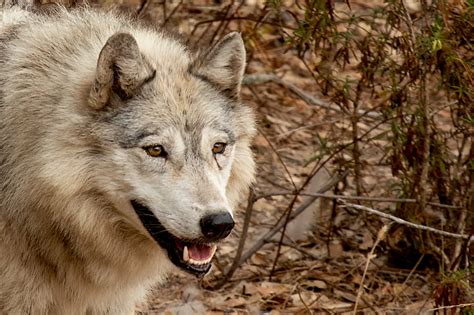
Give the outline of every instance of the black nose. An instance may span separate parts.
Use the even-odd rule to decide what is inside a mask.
[[[216,241],[220,239],[224,238],[229,235],[235,224],[232,217],[229,212],[225,211],[227,212],[222,212],[214,214],[206,215],[200,220],[200,224],[203,235],[210,241]]]

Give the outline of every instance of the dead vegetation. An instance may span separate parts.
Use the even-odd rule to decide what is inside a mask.
[[[248,69],[242,96],[259,114],[259,134],[253,143],[259,166],[258,183],[239,212],[236,232],[220,247],[213,272],[199,283],[184,274],[158,289],[141,314],[242,313],[300,314],[311,313],[423,314],[474,314],[473,265],[474,204],[473,67],[474,2],[457,0],[429,1],[286,1],[128,0],[116,1],[100,0],[91,4],[104,7],[116,6],[171,31],[184,34],[193,45],[214,42],[232,29],[242,32],[248,51]],[[68,1],[66,5],[79,5],[78,1]]]

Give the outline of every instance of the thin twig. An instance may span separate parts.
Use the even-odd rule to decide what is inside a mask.
[[[233,10],[232,14],[230,16],[232,17],[236,15],[239,11],[246,3],[245,1],[240,1],[240,2],[237,7],[237,8]],[[228,20],[223,23],[222,31],[226,32],[225,31],[228,27],[231,21],[232,20]],[[218,33],[219,35],[219,32],[217,32],[216,35],[216,37]]]
[[[237,251],[232,264],[228,270],[224,275],[220,282],[215,285],[214,288],[217,289],[223,286],[232,275],[239,266],[239,262],[242,254],[247,237],[253,210],[253,206],[255,201],[254,195],[254,191],[251,189],[249,193],[242,231],[239,242],[238,246]]]
[[[173,9],[170,13],[170,14],[166,16],[161,26],[161,27],[165,27],[169,20],[174,16],[177,11],[181,6],[183,4],[184,0],[181,0]]]
[[[389,225],[384,225],[379,231],[377,237],[377,238],[369,254],[368,254],[366,263],[361,281],[358,292],[354,307],[354,312],[353,310],[354,315],[356,315],[357,311],[357,308],[363,292],[365,278],[371,260],[377,256],[374,253],[375,249],[378,245],[385,237],[388,230]]]
[[[139,7],[136,12],[136,16],[141,17],[142,17],[147,10],[150,3],[150,1],[148,0],[142,0]]]
[[[246,252],[242,254],[239,260],[236,264],[237,267],[231,268],[226,274],[227,279],[230,279],[237,268],[239,266],[241,265],[255,253],[264,245],[271,240],[271,238],[285,225],[285,221],[280,220],[271,230],[266,233],[251,246]],[[317,197],[311,197],[302,204],[294,211],[290,214],[289,221],[291,221],[299,215],[316,200],[319,198]],[[320,188],[318,192],[322,193],[328,190],[335,185],[349,173],[347,171],[342,174],[334,177],[329,180],[324,186]],[[220,287],[223,285],[219,283]]]
[[[356,195],[360,196],[362,193],[362,185],[361,181],[362,165],[360,161],[361,154],[360,149],[360,141],[358,140],[359,128],[359,123],[360,117],[358,114],[358,109],[360,97],[361,90],[359,88],[363,81],[361,80],[358,85],[356,99],[353,103],[353,107],[352,114],[350,118],[352,129],[351,131],[352,135],[352,143],[353,141],[352,150],[352,154],[354,175],[354,179],[356,191]]]
[[[282,244],[283,245],[294,249],[311,258],[317,260],[322,258],[316,255],[306,250],[300,246],[299,247],[296,243],[287,241],[283,241]],[[280,242],[278,241],[273,241],[273,240],[270,242],[277,244]]]
[[[433,252],[438,255],[443,265],[443,270],[451,265],[451,261],[450,260],[442,248],[441,248],[435,244],[434,243],[430,237],[427,237],[424,241],[431,250]]]
[[[425,256],[425,254],[422,254],[404,281],[401,286],[401,288],[394,298],[392,300],[393,303],[397,302],[400,296],[404,291],[404,289],[407,283],[411,277],[417,269],[419,265],[422,261]]]
[[[217,28],[215,30],[213,34],[210,38],[210,39],[209,43],[213,43],[216,37],[220,31],[223,26],[225,25],[226,21],[227,20],[222,19],[219,24]],[[227,17],[233,6],[234,6],[235,0],[231,0],[231,3],[228,5],[224,15],[224,17]],[[230,15],[233,16],[233,14]]]
[[[334,124],[341,121],[341,119],[337,119],[335,120],[327,121],[311,124],[303,125],[299,127],[292,129],[280,134],[277,135],[273,138],[279,139],[283,139],[288,137],[292,134],[299,131],[306,129],[310,129],[316,127],[317,127],[325,125],[329,125]]]
[[[459,222],[457,227],[456,232],[460,234],[463,234],[465,229],[467,218],[468,210],[467,210],[472,202],[472,200],[474,192],[474,180],[473,183],[472,181],[468,190],[468,196],[465,201],[465,205],[462,210],[460,215]],[[450,261],[456,261],[456,258],[461,254],[461,250],[463,243],[464,242],[459,241],[455,244],[453,253]],[[451,270],[456,270],[457,266],[451,266]],[[459,262],[461,261],[460,259]]]
[[[323,100],[311,95],[305,91],[292,84],[273,74],[254,74],[252,75],[248,75],[244,77],[242,84],[246,85],[253,84],[261,84],[269,82],[273,82],[281,85],[285,87],[295,94],[308,104],[318,106],[338,113],[345,114],[335,103],[330,102]],[[361,117],[365,116],[374,119],[382,117],[380,114],[369,111],[358,110],[357,114]]]
[[[474,236],[471,236],[463,234],[458,234],[444,231],[440,230],[430,227],[413,223],[394,216],[365,206],[352,204],[348,203],[341,199],[337,200],[345,207],[353,208],[359,210],[363,210],[394,221],[400,224],[402,224],[410,227],[427,231],[449,237],[456,238],[468,239],[470,241],[474,241]]]
[[[297,188],[290,171],[289,170],[278,151],[276,149],[266,135],[262,130],[258,128],[259,134],[261,134],[264,138],[272,151],[274,152],[278,159],[280,163],[283,167],[293,187],[295,192],[297,191]]]
[[[214,19],[207,20],[196,23],[193,29],[190,34],[193,35],[201,25],[209,24],[208,25],[208,27],[212,25],[212,23],[216,22],[220,22],[224,20],[227,21],[236,21],[241,20],[253,22],[259,24],[263,24],[267,25],[278,26],[278,24],[270,21],[262,21],[259,17],[259,20],[249,16],[238,17],[240,16],[230,16],[232,17],[227,17],[223,18],[221,17]],[[285,28],[292,30],[296,29],[289,26]]]
[[[429,120],[428,97],[426,78],[426,71],[428,70],[423,70],[423,74],[420,81],[420,105],[422,109],[422,115],[423,119],[422,124],[424,133],[423,134],[422,143],[423,143],[421,167],[421,173],[419,178],[418,189],[418,194],[417,198],[419,201],[419,206],[420,212],[424,214],[426,213],[427,197],[428,192],[427,190],[428,184],[427,186],[430,164],[430,154],[431,136]]]
[[[413,22],[410,15],[408,10],[404,2],[402,1],[401,3],[404,13],[405,22],[409,30],[409,32],[411,36],[412,45],[409,46],[409,49],[410,47],[412,51],[415,51],[415,47],[417,43],[416,38],[416,36],[413,27]]]
[[[398,198],[372,197],[358,196],[336,195],[332,195],[317,193],[306,193],[302,192],[297,195],[304,196],[314,196],[329,199],[342,199],[347,200],[370,201],[376,202],[399,203],[416,203],[417,201],[416,199]],[[257,196],[256,200],[270,197],[275,196],[294,195],[295,193],[291,191],[279,191],[281,192],[270,193]],[[450,205],[431,202],[429,202],[426,204],[433,206],[441,208],[454,209],[462,209],[461,206]]]
[[[299,297],[300,301],[301,301],[305,308],[309,315],[311,312],[311,311],[309,307],[304,300],[301,294],[301,291],[299,286],[297,286],[297,293]]]
[[[269,281],[273,280],[271,279],[276,268],[278,260],[280,255],[284,237],[285,235],[287,226],[290,221],[290,217],[294,206],[297,200],[297,195],[295,195],[293,199],[291,201],[288,207],[287,207],[285,219],[281,235],[280,236],[274,261],[273,262],[269,277]]]
[[[474,306],[474,303],[464,303],[466,304],[461,304],[453,305],[443,306],[435,308],[430,309],[426,310],[430,312],[433,311],[442,310],[458,308],[472,306]]]
[[[246,85],[251,84],[260,84],[270,82],[274,82],[283,86],[287,88],[307,103],[311,105],[315,105],[329,110],[335,111],[339,113],[344,113],[334,104],[330,103],[317,98],[298,88],[292,84],[285,81],[273,74],[257,74],[255,75],[248,75],[244,77],[242,84]]]

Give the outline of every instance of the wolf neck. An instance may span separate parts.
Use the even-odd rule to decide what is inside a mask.
[[[104,202],[100,194],[92,192],[79,198],[72,199],[68,202],[60,202],[55,194],[37,191],[31,191],[38,196],[41,192],[45,196],[35,203],[17,202],[19,207],[30,207],[29,211],[18,211],[18,217],[7,220],[0,219],[0,238],[7,244],[15,244],[15,248],[2,248],[2,256],[10,257],[7,261],[0,259],[0,275],[12,265],[24,266],[25,282],[21,287],[35,286],[40,283],[60,291],[50,292],[54,298],[76,306],[73,313],[77,313],[77,305],[95,305],[94,300],[115,299],[120,296],[108,296],[120,290],[146,293],[143,288],[160,281],[168,271],[161,261],[155,243],[141,236],[127,224],[119,220],[105,220],[112,217],[114,209]],[[31,303],[47,303],[48,295],[40,301],[33,301],[33,296]],[[48,205],[53,205],[56,210],[62,208],[62,215],[53,211],[53,207]],[[2,278],[2,285],[8,287],[8,279]],[[38,313],[51,313],[48,311],[38,311]],[[40,297],[42,292],[35,292]]]

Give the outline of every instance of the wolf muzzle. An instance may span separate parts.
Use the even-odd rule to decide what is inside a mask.
[[[131,203],[141,222],[148,232],[160,247],[166,250],[169,258],[173,264],[190,273],[199,276],[206,274],[211,269],[211,261],[217,248],[215,243],[229,235],[235,224],[232,217],[229,212],[221,212],[204,216],[199,222],[203,236],[196,239],[183,239],[176,236],[167,230],[151,210],[142,203],[132,199]]]

